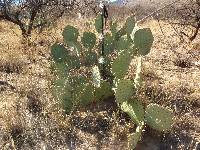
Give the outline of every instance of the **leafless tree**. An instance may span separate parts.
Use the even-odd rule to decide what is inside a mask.
[[[5,20],[13,23],[17,25],[18,25],[21,30],[24,37],[30,36],[33,29],[41,27],[49,23],[49,20],[54,21],[60,17],[66,12],[70,12],[71,11],[75,8],[79,6],[79,2],[75,0],[0,0],[0,20]]]
[[[197,36],[200,31],[200,0],[180,0],[180,1],[175,3],[174,5],[169,5],[171,6],[166,9],[162,11],[164,12],[159,12],[159,19],[160,19],[167,21],[172,26],[179,36],[183,37],[184,36],[188,37],[189,39],[189,40],[193,41]]]

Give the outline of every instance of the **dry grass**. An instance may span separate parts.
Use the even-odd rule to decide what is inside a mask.
[[[50,89],[51,81],[52,77],[50,69],[50,60],[49,47],[56,41],[62,41],[61,33],[66,24],[72,24],[76,26],[81,27],[81,31],[86,30],[94,30],[86,25],[86,21],[74,20],[66,20],[59,21],[58,26],[45,31],[39,35],[34,33],[31,39],[31,45],[21,44],[20,33],[19,29],[12,24],[5,22],[0,22],[0,81],[7,81],[6,85],[0,85],[0,142],[0,149],[64,149],[95,149],[127,149],[127,134],[134,132],[134,125],[130,122],[129,118],[118,110],[111,101],[100,103],[78,111],[68,117],[64,115],[59,103],[53,99]],[[199,107],[200,101],[200,68],[199,64],[200,60],[200,46],[198,42],[200,37],[193,43],[187,42],[181,42],[170,27],[163,22],[162,23],[164,34],[159,30],[158,22],[150,20],[143,25],[151,28],[155,38],[155,41],[151,53],[146,57],[144,62],[143,77],[146,83],[142,89],[141,94],[145,101],[158,103],[172,108],[176,114],[175,122],[173,130],[164,137],[160,136],[153,136],[154,131],[149,132],[141,145],[140,149],[144,150],[148,149],[143,147],[146,142],[152,150],[160,148],[164,150],[169,150],[171,145],[173,149],[191,149],[195,147],[195,143],[200,141],[200,125],[199,115],[200,111]],[[130,68],[129,77],[134,79],[134,63]],[[161,143],[156,141],[161,139]],[[183,64],[186,62],[189,66]],[[152,137],[156,139],[151,141]]]

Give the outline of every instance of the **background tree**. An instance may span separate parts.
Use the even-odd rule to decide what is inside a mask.
[[[185,36],[189,38],[189,40],[193,41],[197,36],[199,32],[200,28],[200,0],[181,0],[171,5],[166,9],[160,12],[159,13],[159,17],[157,17],[161,20],[164,20],[168,22],[182,39],[184,35]]]
[[[64,13],[72,11],[74,8],[78,7],[80,2],[75,0],[0,0],[0,20],[5,20],[13,23],[17,25],[18,25],[21,30],[24,37],[30,36],[33,29],[40,27],[42,27],[47,24],[51,21],[49,20],[54,21],[63,15]]]

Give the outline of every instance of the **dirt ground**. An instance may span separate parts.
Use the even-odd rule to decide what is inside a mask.
[[[97,104],[92,104],[86,108],[78,110],[69,116],[65,116],[58,101],[54,100],[50,92],[52,76],[50,69],[51,58],[50,55],[50,46],[56,41],[62,41],[61,33],[64,26],[70,23],[87,28],[84,23],[80,24],[80,21],[66,21],[59,22],[59,26],[45,31],[41,34],[33,34],[30,45],[24,44],[20,37],[20,32],[17,27],[6,22],[0,22],[0,149],[5,150],[15,149],[24,150],[85,150],[121,150],[130,149],[127,145],[127,135],[134,132],[135,126],[130,120],[128,116],[120,111],[114,102],[112,97],[109,99]],[[152,130],[147,127],[142,139],[137,148],[139,150],[196,150],[200,149],[200,69],[200,36],[194,42],[182,41],[178,38],[171,27],[164,22],[161,22],[162,28],[162,33],[157,21],[153,20],[148,20],[142,26],[151,28],[155,40],[150,54],[144,58],[143,78],[145,83],[142,89],[142,95],[146,101],[160,104],[169,107],[173,110],[175,115],[173,129],[165,135]],[[133,61],[128,74],[130,78],[134,78],[135,66]]]

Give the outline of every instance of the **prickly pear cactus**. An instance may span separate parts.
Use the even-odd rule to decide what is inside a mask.
[[[116,21],[110,23],[110,32],[105,33],[103,45],[100,38],[98,43],[97,35],[102,33],[102,20],[101,15],[98,15],[94,22],[96,33],[88,32],[84,32],[80,34],[78,29],[69,25],[65,27],[62,34],[64,43],[54,43],[51,48],[51,53],[53,61],[52,65],[52,69],[55,75],[52,91],[54,97],[60,101],[67,114],[71,113],[75,108],[84,107],[92,102],[96,102],[107,99],[109,97],[115,97],[116,102],[121,110],[129,115],[131,119],[137,126],[135,133],[129,136],[129,145],[133,150],[137,145],[138,141],[140,140],[145,123],[151,127],[159,131],[165,131],[169,130],[172,124],[172,120],[173,116],[171,111],[156,104],[149,104],[146,108],[136,95],[141,85],[142,58],[149,53],[154,39],[150,29],[146,28],[142,29],[137,27],[134,16],[128,17],[123,27],[119,29]],[[137,67],[134,80],[127,79],[126,75],[128,71],[131,60],[135,57],[137,57]],[[75,74],[78,72],[82,72],[82,70],[87,70],[88,74]],[[113,61],[110,56],[114,53],[116,57]],[[102,53],[102,47],[104,47],[103,52],[105,53]]]
[[[105,99],[110,97],[113,96],[113,92],[111,86],[112,85],[108,82],[105,81],[101,82],[101,83],[100,87],[96,87],[95,90],[95,100],[97,101]]]

